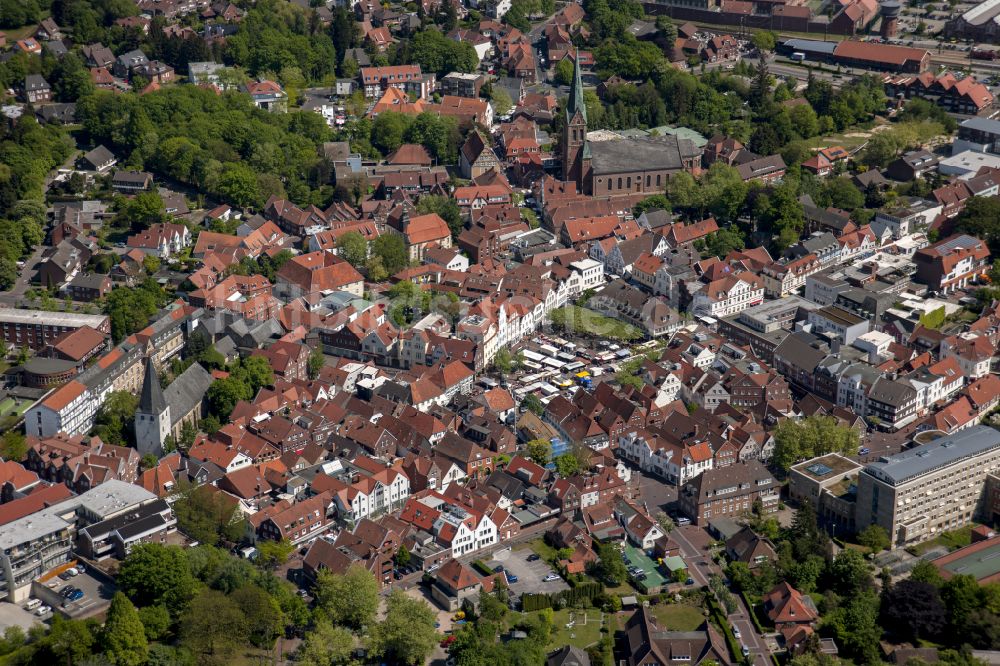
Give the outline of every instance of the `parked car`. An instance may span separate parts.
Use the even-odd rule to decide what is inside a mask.
[[[68,597],[76,588],[71,585],[67,585],[61,588],[59,592],[60,596],[64,597]]]
[[[518,582],[519,578],[515,575],[511,573],[505,571],[505,575],[508,582],[509,583],[513,584]]]
[[[498,565],[492,569],[494,573],[499,573],[504,571],[504,566],[502,565]]]
[[[50,607],[46,605],[44,605],[35,610],[35,616],[41,617],[47,614],[51,611]]]
[[[532,562],[537,561],[541,559],[540,554],[539,556],[537,553],[533,553],[527,557],[525,561]]]
[[[685,582],[685,585],[693,585],[695,582],[693,578],[690,577],[689,576]]]
[[[749,656],[750,652],[750,650],[746,645],[742,645],[741,647],[741,651],[744,657],[745,657]]]
[[[560,579],[560,576],[554,573],[550,573],[543,578],[543,582],[550,582],[555,581]]]
[[[84,597],[85,595],[83,591],[79,589],[75,589],[68,597],[69,601],[78,601]]]
[[[861,456],[867,455],[870,453],[870,449],[866,447],[860,447],[858,451],[858,455]]]
[[[741,633],[738,627],[734,624],[732,627],[733,634],[736,639],[741,639]]]

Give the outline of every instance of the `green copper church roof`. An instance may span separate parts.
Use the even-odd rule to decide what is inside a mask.
[[[587,118],[586,109],[583,92],[583,88],[581,76],[579,52],[577,49],[574,59],[574,74],[566,110],[566,114],[567,120],[575,115],[578,110],[586,123]]]

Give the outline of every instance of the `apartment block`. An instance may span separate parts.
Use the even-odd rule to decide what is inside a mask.
[[[111,480],[91,490],[6,524],[0,528],[0,598],[19,604],[29,596],[32,582],[46,572],[70,559],[79,528],[134,513],[145,504],[160,501],[154,494],[138,486],[118,480]]]
[[[109,316],[98,315],[0,308],[0,329],[7,344],[19,348],[25,346],[36,351],[42,349],[64,333],[88,326],[107,335],[111,333]]]

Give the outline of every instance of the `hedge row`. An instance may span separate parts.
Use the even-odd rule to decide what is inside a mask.
[[[485,576],[490,576],[494,574],[493,570],[488,567],[483,561],[479,560],[475,560],[470,564],[476,571]]]
[[[523,610],[527,612],[553,607],[557,605],[570,606],[576,606],[585,600],[591,601],[603,593],[603,588],[600,583],[592,581],[579,582],[575,587],[553,594],[542,594],[524,593],[521,598]]]

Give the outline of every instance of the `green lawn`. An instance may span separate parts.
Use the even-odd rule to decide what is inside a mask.
[[[862,128],[849,129],[844,132],[821,136],[814,137],[808,140],[809,147],[817,150],[823,148],[835,146],[842,146],[849,151],[853,150],[869,140],[873,132]]]
[[[31,24],[13,29],[6,29],[4,30],[7,40],[9,46],[14,42],[34,35],[38,28],[38,24]]]
[[[11,414],[19,416],[23,414],[31,405],[33,401],[27,400],[22,400],[19,405],[16,405],[14,398],[7,397],[0,402],[0,416],[5,416]]]
[[[539,538],[529,542],[516,545],[515,550],[529,549],[540,556],[544,561],[551,562],[555,560],[557,556],[557,550],[546,544],[543,538]]]
[[[597,609],[578,610],[574,609],[563,609],[553,613],[553,627],[547,651],[552,651],[568,644],[581,648],[585,648],[598,642],[601,636],[601,611]],[[573,617],[573,627],[567,626]]]
[[[950,550],[956,550],[971,543],[971,533],[976,524],[965,526],[949,532],[943,532],[933,539],[908,548],[906,549],[917,556],[922,555],[933,547],[944,546]]]
[[[693,631],[699,628],[706,619],[700,610],[692,606],[684,604],[660,604],[652,607],[652,612],[661,627],[666,630],[679,631]]]

